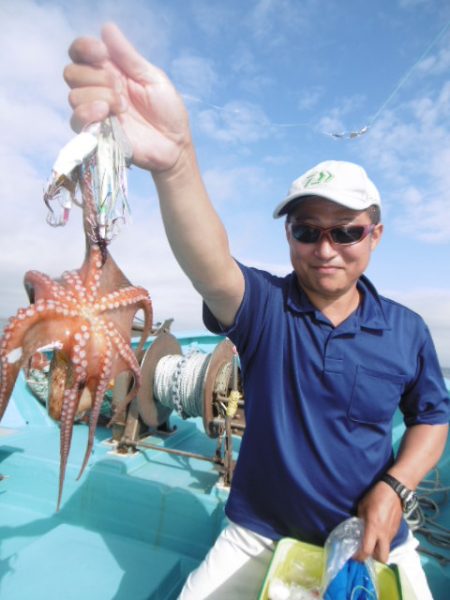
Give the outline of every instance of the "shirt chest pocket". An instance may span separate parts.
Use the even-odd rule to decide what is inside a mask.
[[[404,388],[404,378],[402,375],[372,370],[360,365],[357,370],[351,396],[348,417],[352,420],[361,423],[368,424],[383,423],[391,420],[399,404]]]

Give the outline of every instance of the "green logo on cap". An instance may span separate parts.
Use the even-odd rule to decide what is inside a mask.
[[[312,173],[305,179],[304,186],[306,188],[312,187],[326,183],[334,179],[334,175],[328,171],[316,171]]]

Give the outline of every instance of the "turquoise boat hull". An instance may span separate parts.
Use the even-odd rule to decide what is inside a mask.
[[[87,426],[75,425],[60,511],[55,513],[59,474],[59,429],[30,391],[22,374],[17,383],[0,429],[0,598],[7,600],[80,600],[169,600],[176,598],[188,573],[200,562],[225,524],[224,508],[228,491],[220,485],[217,467],[213,463],[194,458],[146,449],[120,456],[111,443],[111,429],[98,427],[94,450],[84,475],[76,481],[87,442]],[[218,441],[206,437],[201,419],[184,420],[172,414],[170,421],[174,433],[151,435],[147,440],[151,444],[214,457]],[[450,567],[425,554],[423,560],[436,600],[447,598],[450,587]],[[211,353],[222,338],[208,334],[188,334],[176,336],[184,351],[194,348]],[[443,483],[450,486],[448,448],[440,466]],[[398,443],[404,428],[399,418],[394,431],[394,443]],[[442,507],[440,521],[450,523],[449,503]],[[233,439],[235,457],[239,450],[239,437]]]

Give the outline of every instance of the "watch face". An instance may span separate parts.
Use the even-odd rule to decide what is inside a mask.
[[[411,492],[404,498],[403,503],[403,510],[406,514],[411,512],[417,507],[418,503],[416,495],[414,492]]]

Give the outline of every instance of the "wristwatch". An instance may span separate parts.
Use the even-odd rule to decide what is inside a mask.
[[[387,484],[396,492],[399,497],[401,501],[403,512],[408,515],[414,510],[418,507],[418,501],[416,493],[412,490],[403,485],[399,480],[392,476],[386,473],[380,479]]]

